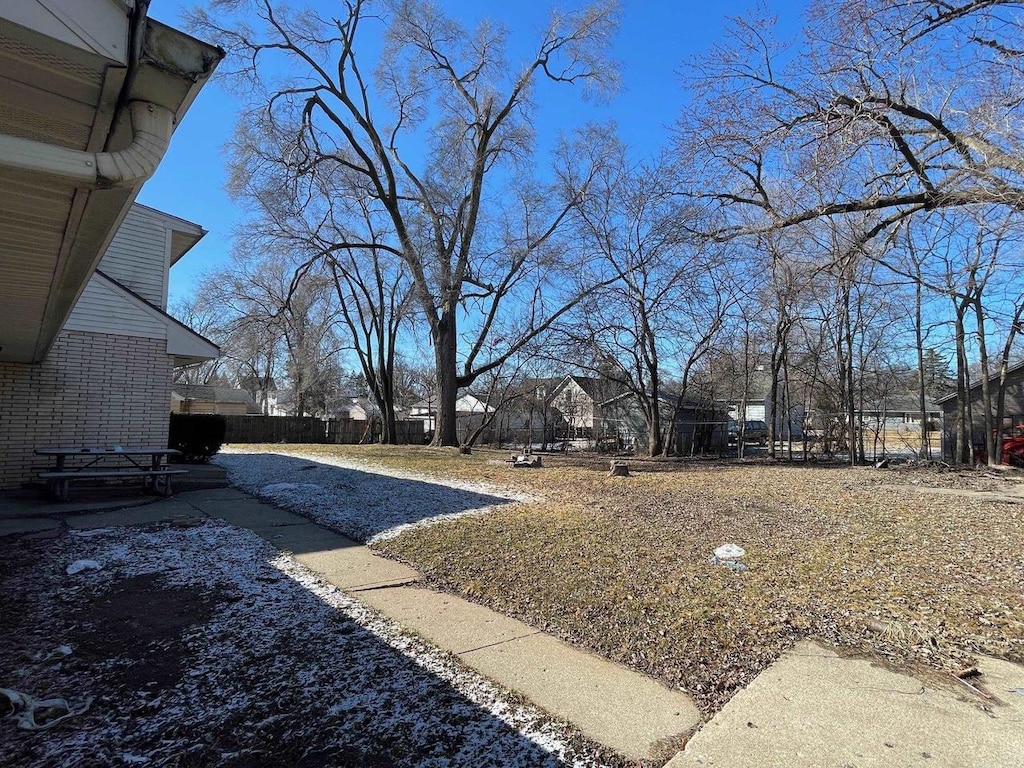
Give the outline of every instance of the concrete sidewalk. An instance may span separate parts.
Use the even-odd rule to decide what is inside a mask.
[[[214,517],[250,530],[339,588],[453,654],[491,680],[522,695],[551,714],[574,724],[587,736],[633,760],[667,759],[701,720],[699,712],[687,694],[667,688],[652,679],[568,645],[518,621],[452,595],[443,594],[415,585],[421,576],[412,568],[379,556],[367,548],[305,518],[261,502],[233,488],[181,492],[170,499],[124,509],[67,514],[68,510],[50,516],[34,515],[13,520],[7,528],[0,519],[0,533],[51,532],[63,526],[79,530]]]
[[[1011,768],[1024,765],[1024,667],[1000,660],[982,657],[978,666],[981,676],[972,680],[991,698],[977,694],[951,677],[943,678],[937,671],[920,679],[888,669],[866,659],[843,658],[813,642],[802,642],[730,700],[725,707],[690,740],[685,747],[665,768],[816,768],[849,766],[859,768]]]
[[[413,585],[421,578],[413,568],[379,556],[367,548],[304,518],[262,503],[232,488],[215,491],[180,494],[176,500],[207,516],[250,529],[334,585],[458,657],[468,665],[503,686],[521,694],[545,710],[578,726],[587,736],[634,760],[665,756],[663,744],[692,730],[700,721],[700,713],[686,694],[671,690],[646,677],[568,645],[515,620],[465,600]]]

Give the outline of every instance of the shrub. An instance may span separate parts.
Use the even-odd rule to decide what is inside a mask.
[[[180,461],[205,463],[218,452],[224,441],[226,429],[226,420],[223,415],[213,414],[188,414],[170,413],[168,447],[181,451]]]

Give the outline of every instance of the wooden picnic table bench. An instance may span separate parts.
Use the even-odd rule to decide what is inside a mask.
[[[58,500],[66,501],[69,495],[69,485],[71,481],[90,479],[121,479],[142,478],[144,490],[151,489],[165,496],[171,495],[171,475],[184,474],[189,470],[168,467],[165,462],[168,456],[181,455],[176,449],[147,447],[129,448],[115,446],[110,448],[35,448],[36,455],[55,457],[55,466],[39,473],[39,477],[46,480],[51,495]],[[68,463],[69,458],[85,459],[85,464],[78,462]]]

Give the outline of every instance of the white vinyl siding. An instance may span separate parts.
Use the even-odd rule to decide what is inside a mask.
[[[158,307],[163,308],[165,303],[167,266],[170,232],[162,218],[138,207],[133,207],[126,216],[98,266],[101,271]]]
[[[93,276],[81,296],[64,327],[67,330],[84,331],[115,335],[157,339],[167,339],[167,325],[157,317],[141,308],[128,296],[97,276]]]
[[[766,407],[764,403],[752,404],[748,403],[746,407],[746,420],[755,420],[766,421]]]

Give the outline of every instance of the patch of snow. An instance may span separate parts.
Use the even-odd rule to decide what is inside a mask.
[[[96,529],[81,530],[73,529],[70,531],[71,535],[86,538],[95,536],[104,535],[111,532],[114,529],[108,528],[98,528]]]
[[[232,483],[281,507],[302,514],[339,531],[356,540],[370,542],[395,536],[411,528],[434,524],[468,515],[488,514],[510,503],[532,500],[530,496],[510,492],[485,483],[441,480],[429,476],[380,466],[354,459],[308,455],[298,451],[250,454],[227,451],[216,456],[217,463],[226,468]]]
[[[66,571],[68,575],[75,575],[84,571],[92,571],[101,570],[103,567],[101,563],[95,560],[89,559],[79,559],[67,566]]]
[[[264,764],[268,747],[285,763],[309,750],[315,755],[343,755],[358,765],[361,756],[394,766],[501,766],[511,768],[595,768],[604,764],[601,750],[589,744],[567,724],[555,720],[463,666],[461,662],[340,591],[253,534],[216,520],[186,529],[165,527],[118,529],[89,538],[65,537],[64,550],[53,557],[103,560],[110,566],[90,582],[53,581],[56,591],[45,605],[78,605],[84,599],[99,600],[125,578],[159,573],[161,587],[187,590],[216,606],[209,620],[189,625],[170,652],[181,654],[181,678],[139,691],[104,688],[104,680],[117,680],[132,657],[93,660],[60,671],[61,679],[50,681],[69,691],[118,696],[119,705],[98,708],[76,720],[76,727],[52,731],[47,741],[33,743],[37,766],[149,764]],[[14,741],[0,739],[0,765],[10,763]],[[41,628],[54,633],[63,631],[59,624]]]

